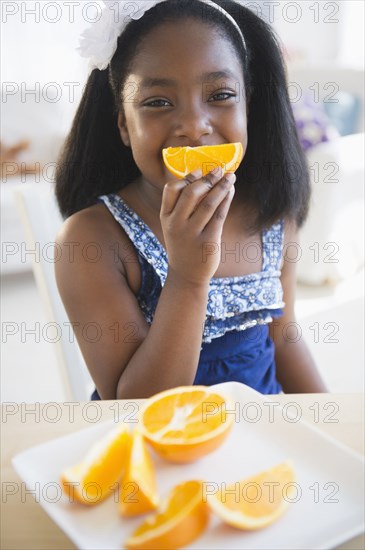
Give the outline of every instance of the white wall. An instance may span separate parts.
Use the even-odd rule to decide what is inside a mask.
[[[1,2],[2,30],[2,47],[1,130],[2,140],[9,145],[24,139],[31,140],[31,149],[23,155],[25,160],[45,162],[53,159],[56,152],[68,130],[81,96],[82,89],[85,84],[88,72],[87,62],[79,56],[76,50],[80,33],[88,24],[84,18],[80,2],[75,2],[74,14],[61,2],[23,2]],[[88,17],[93,17],[90,9]],[[48,10],[43,8],[48,5]]]
[[[364,68],[364,0],[309,1],[269,0],[240,0],[242,4],[248,7],[263,17],[274,26],[289,56],[292,61],[304,61],[309,64],[315,64],[324,62],[345,64],[355,68]]]

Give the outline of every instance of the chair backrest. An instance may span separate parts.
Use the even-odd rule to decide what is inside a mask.
[[[56,335],[55,348],[59,367],[64,387],[65,396],[67,400],[84,401],[89,400],[94,387],[93,383],[74,335],[64,307],[59,295],[54,274],[54,264],[58,257],[58,252],[54,245],[56,235],[63,221],[56,202],[53,185],[44,183],[22,185],[15,188],[15,193],[17,208],[26,234],[27,246],[37,252],[33,257],[33,270],[37,285],[46,310],[49,321],[55,323]]]

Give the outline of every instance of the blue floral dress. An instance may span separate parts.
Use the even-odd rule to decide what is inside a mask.
[[[262,232],[262,271],[252,274],[232,277],[212,278],[210,283],[200,356],[194,384],[211,385],[227,381],[239,381],[263,393],[279,393],[282,389],[276,378],[274,351],[274,345],[269,335],[268,324],[283,313],[283,292],[280,280],[283,243],[283,221]],[[122,227],[135,247],[141,270],[142,282],[136,298],[148,324],[152,323],[161,291],[167,277],[168,265],[167,253],[152,231],[140,217],[116,194],[99,196],[98,202],[104,203],[115,219]],[[99,399],[96,390],[91,399]]]

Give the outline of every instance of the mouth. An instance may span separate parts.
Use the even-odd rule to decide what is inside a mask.
[[[225,143],[205,143],[201,141],[195,141],[197,142],[189,141],[185,141],[187,142],[177,144],[173,144],[165,145],[167,146],[162,149],[168,148],[172,148],[189,147],[193,148],[205,146],[221,145]]]

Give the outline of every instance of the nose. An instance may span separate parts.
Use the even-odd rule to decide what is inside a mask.
[[[180,140],[185,142],[182,145],[198,146],[207,144],[205,138],[213,134],[213,129],[208,117],[206,110],[203,105],[195,105],[187,104],[179,109],[176,120],[176,125],[174,129],[174,136]]]

